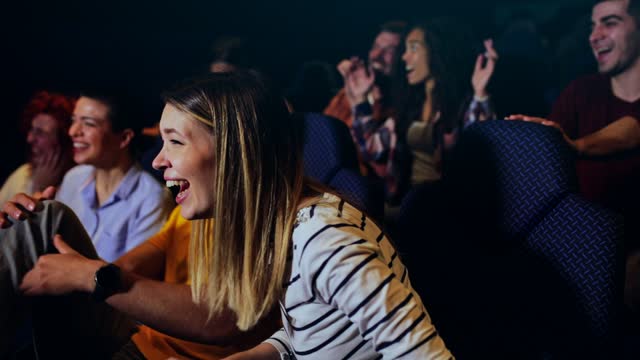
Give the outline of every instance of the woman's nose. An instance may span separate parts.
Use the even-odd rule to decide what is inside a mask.
[[[170,166],[165,156],[164,151],[164,146],[163,146],[160,151],[157,155],[152,162],[152,167],[157,170],[163,170]]]

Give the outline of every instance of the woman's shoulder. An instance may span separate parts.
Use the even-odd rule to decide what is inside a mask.
[[[345,199],[334,194],[325,192],[309,205],[300,209],[297,214],[296,227],[310,220],[317,225],[339,223],[350,223],[359,222],[364,214],[353,206]]]
[[[294,246],[304,246],[305,248],[311,243],[322,243],[326,245],[330,244],[339,246],[341,243],[352,241],[353,238],[365,238],[370,229],[375,225],[372,220],[368,219],[365,213],[359,210],[350,204],[344,199],[336,195],[329,193],[324,193],[316,202],[299,210],[297,216],[294,227],[293,238]]]

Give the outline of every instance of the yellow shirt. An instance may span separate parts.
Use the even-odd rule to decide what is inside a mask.
[[[255,329],[243,335],[242,346],[224,346],[210,345],[178,339],[154,330],[144,325],[139,327],[139,331],[131,338],[147,359],[166,359],[170,357],[181,359],[206,359],[210,360],[221,359],[234,353],[253,347],[272,334],[280,327],[277,317],[271,316],[269,320],[262,320]],[[164,281],[168,283],[181,284],[189,284],[188,269],[188,253],[191,230],[191,223],[180,215],[180,206],[174,209],[169,218],[161,230],[147,241],[165,253],[165,268]]]

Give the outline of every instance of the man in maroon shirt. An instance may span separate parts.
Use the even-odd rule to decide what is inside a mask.
[[[599,74],[583,77],[572,82],[557,99],[550,116],[550,120],[513,114],[509,119],[531,121],[558,128],[580,155],[576,165],[580,189],[583,196],[619,212],[624,216],[627,235],[628,272],[640,278],[640,253],[637,249],[640,244],[640,117],[640,0],[597,0],[592,10],[592,30],[589,41],[598,64]],[[640,294],[640,280],[627,281],[627,286],[637,289],[633,293]],[[633,303],[640,304],[638,296]]]

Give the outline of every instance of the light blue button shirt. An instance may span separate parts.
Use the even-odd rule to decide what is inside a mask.
[[[103,204],[99,205],[95,186],[95,167],[87,165],[80,165],[71,169],[65,176],[55,198],[68,205],[76,214],[90,236],[99,255],[104,260],[112,262],[159,231],[166,220],[173,206],[170,192],[149,174],[144,171],[139,165],[132,166],[121,181],[117,188]]]

